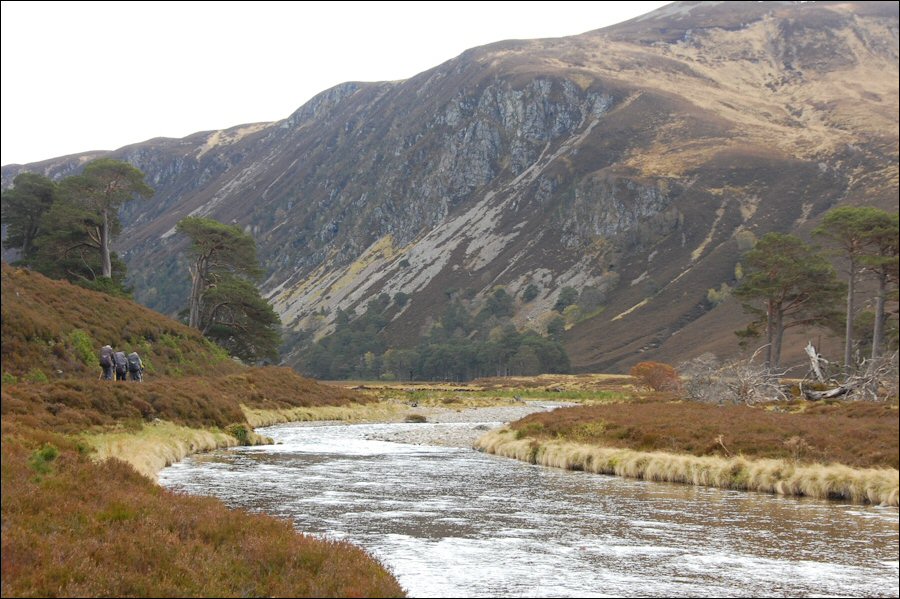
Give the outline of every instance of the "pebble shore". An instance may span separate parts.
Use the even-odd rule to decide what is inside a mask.
[[[383,441],[422,445],[433,445],[451,447],[471,448],[476,440],[487,431],[519,419],[531,413],[551,410],[556,408],[574,404],[560,402],[540,401],[525,401],[518,405],[460,409],[437,407],[424,407],[411,409],[410,414],[417,414],[426,418],[426,422],[411,423],[403,430],[371,435],[370,438]]]

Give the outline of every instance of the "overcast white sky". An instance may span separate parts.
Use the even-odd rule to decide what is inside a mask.
[[[285,118],[315,94],[344,81],[402,80],[441,63],[469,48],[501,40],[573,35],[623,21],[658,8],[668,2],[215,2],[47,2],[3,1],[0,21],[2,52],[2,138],[0,164],[26,163],[89,150],[109,150],[155,137],[183,137],[195,132]]]

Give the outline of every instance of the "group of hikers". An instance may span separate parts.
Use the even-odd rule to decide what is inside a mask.
[[[99,363],[102,369],[101,379],[106,380],[113,380],[113,374],[117,381],[125,381],[130,373],[131,380],[139,382],[143,380],[143,364],[140,357],[137,352],[132,352],[126,356],[125,352],[121,351],[115,351],[110,345],[106,345],[101,348]]]

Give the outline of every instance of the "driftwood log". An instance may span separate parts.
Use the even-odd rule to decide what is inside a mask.
[[[833,398],[845,395],[854,389],[858,385],[852,384],[847,384],[825,391],[816,391],[802,388],[802,382],[800,385],[800,389],[807,400],[814,401]]]

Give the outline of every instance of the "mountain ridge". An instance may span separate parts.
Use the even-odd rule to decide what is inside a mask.
[[[288,327],[319,337],[331,330],[338,310],[361,311],[379,293],[410,295],[410,302],[394,308],[385,335],[397,346],[410,345],[434,324],[449,301],[460,297],[475,309],[498,284],[517,297],[515,324],[540,329],[564,286],[588,289],[602,301],[573,322],[564,339],[577,369],[619,370],[647,357],[676,361],[681,333],[702,339],[704,347],[722,354],[737,351],[730,331],[741,315],[731,301],[712,308],[706,301],[707,289],[733,283],[743,234],[807,231],[825,210],[844,201],[897,207],[897,3],[738,3],[680,2],[618,25],[566,38],[506,41],[475,48],[403,82],[344,83],[317,95],[284,120],[131,145],[110,154],[141,167],[158,193],[153,203],[130,203],[122,214],[127,229],[119,243],[142,302],[169,313],[177,309],[178,281],[187,277],[172,230],[178,219],[197,213],[240,224],[257,238],[268,275],[265,288]],[[30,166],[55,177],[73,173],[87,158],[81,155]],[[539,287],[538,297],[526,303],[520,296],[529,283]],[[3,167],[4,186],[21,169]],[[163,266],[151,274],[139,266],[147,262]]]

